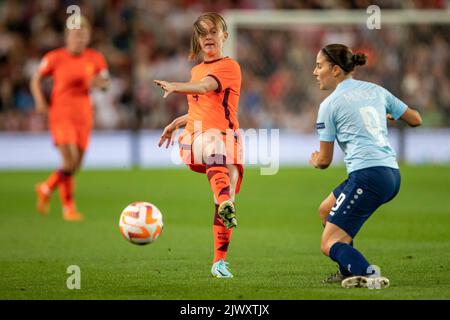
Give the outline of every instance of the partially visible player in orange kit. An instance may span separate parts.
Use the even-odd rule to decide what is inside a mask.
[[[37,111],[43,114],[48,114],[49,125],[54,144],[58,149],[62,159],[62,166],[50,175],[47,180],[36,185],[37,203],[37,210],[45,216],[49,210],[50,196],[55,189],[59,188],[63,210],[63,218],[68,221],[78,221],[83,219],[83,215],[78,212],[75,203],[73,194],[74,190],[74,182],[73,175],[80,167],[88,144],[93,123],[93,108],[89,94],[89,90],[94,87],[106,90],[109,84],[107,64],[102,54],[95,50],[87,48],[90,38],[91,28],[87,19],[81,16],[79,28],[71,29],[66,29],[65,38],[65,47],[50,51],[44,56],[37,72],[33,75],[30,86],[34,98]],[[41,79],[48,76],[53,77],[53,85],[49,109],[41,87]]]
[[[176,119],[166,127],[161,137],[160,146],[167,140],[167,146],[173,142],[173,133],[179,126],[186,126],[179,139],[181,157],[191,170],[202,173],[206,173],[214,196],[215,204],[215,213],[213,229],[214,235],[214,259],[211,271],[213,276],[219,278],[229,278],[233,277],[225,260],[233,228],[237,226],[234,201],[243,177],[242,145],[237,114],[241,83],[241,72],[239,64],[234,60],[223,55],[222,48],[228,36],[226,22],[218,13],[205,13],[195,20],[191,42],[190,60],[201,58],[203,62],[193,67],[190,82],[179,83],[156,80],[154,82],[165,91],[164,98],[173,92],[187,95],[189,107],[188,113]]]

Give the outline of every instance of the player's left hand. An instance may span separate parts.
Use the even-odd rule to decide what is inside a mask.
[[[91,88],[98,88],[102,90],[107,90],[107,89],[109,86],[109,78],[106,78],[100,75],[96,75],[90,80],[90,84],[89,84]]]
[[[177,127],[172,123],[170,124],[164,128],[164,130],[160,138],[158,145],[160,148],[164,143],[166,140],[167,142],[165,147],[166,149],[170,146],[168,145],[173,145],[175,141],[175,137],[177,132]]]
[[[158,80],[154,80],[154,83],[160,87],[165,91],[163,98],[165,98],[171,93],[175,91],[175,85],[172,83],[166,81]]]
[[[317,161],[319,154],[319,152],[318,151],[314,151],[311,155],[310,158],[309,163],[315,167],[317,168]]]
[[[395,120],[391,114],[386,114],[386,118],[389,120]]]

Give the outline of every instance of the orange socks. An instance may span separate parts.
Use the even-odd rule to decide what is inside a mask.
[[[59,183],[63,178],[64,174],[62,170],[56,170],[58,171],[54,171],[47,179],[44,183],[47,188],[49,193],[53,192],[56,187],[57,187]]]
[[[226,256],[229,244],[231,239],[232,229],[227,229],[223,224],[219,216],[218,215],[218,211],[219,205],[215,203],[215,211],[213,228],[214,240],[214,263],[221,259],[226,260]]]
[[[226,260],[226,256],[232,233],[232,229],[227,229],[222,222],[218,214],[219,205],[223,202],[230,199],[230,182],[229,171],[226,165],[226,157],[223,155],[218,155],[214,154],[208,157],[206,165],[206,172],[211,188],[219,204],[216,204],[215,205],[215,211],[213,228],[214,240],[214,263],[221,259]]]
[[[61,179],[59,182],[59,191],[60,197],[63,207],[65,210],[70,209],[74,209],[73,191],[74,187],[74,183],[72,174],[70,173],[62,172],[61,170]]]
[[[50,175],[48,179],[43,183],[48,189],[49,194],[54,191],[59,186],[60,199],[64,208],[73,208],[74,204],[73,197],[73,193],[74,185],[72,173],[61,170],[57,170]]]
[[[212,190],[219,204],[223,203],[222,202],[230,199],[230,182],[229,171],[226,165],[226,157],[223,155],[216,155],[214,154],[208,157],[206,167],[206,173]]]

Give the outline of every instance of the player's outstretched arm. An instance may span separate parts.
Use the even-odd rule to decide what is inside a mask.
[[[174,144],[174,133],[178,128],[186,125],[188,117],[188,113],[184,115],[179,117],[173,120],[169,125],[165,127],[163,132],[160,138],[158,145],[160,147],[165,143],[163,142],[167,141],[166,146],[167,149],[169,146]]]
[[[418,111],[408,107],[401,117],[399,118],[402,120],[406,122],[409,126],[414,127],[420,126],[422,123],[422,119],[420,114]],[[387,117],[390,120],[396,120],[391,116],[393,115],[388,114]]]
[[[48,104],[42,91],[41,86],[41,82],[43,77],[40,72],[36,72],[32,77],[31,81],[30,82],[30,90],[34,99],[35,103],[35,106],[38,113],[45,114],[48,112]]]
[[[212,91],[216,90],[219,86],[217,80],[210,76],[207,76],[200,81],[192,82],[170,82],[159,80],[154,80],[154,83],[163,89],[165,92],[163,97],[166,98],[171,92],[186,94],[205,94]]]
[[[320,151],[316,151],[312,153],[309,161],[311,165],[312,165],[316,168],[321,169],[325,169],[331,164],[333,157],[334,146],[334,142],[320,141]]]

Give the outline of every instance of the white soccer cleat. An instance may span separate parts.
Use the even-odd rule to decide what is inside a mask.
[[[389,287],[390,283],[389,279],[388,278],[379,276],[379,277],[354,276],[345,279],[341,282],[341,286],[344,288],[358,288],[379,289],[383,289]]]
[[[228,266],[228,262],[226,262],[222,259],[214,263],[211,270],[213,277],[218,278],[232,278],[233,276]]]

